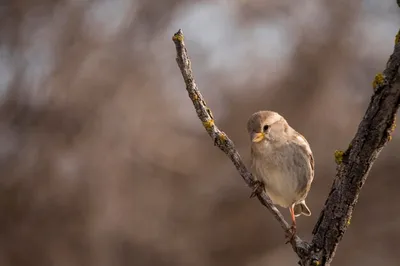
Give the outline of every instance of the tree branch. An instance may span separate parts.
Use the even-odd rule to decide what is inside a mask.
[[[183,33],[180,29],[172,38],[175,44],[177,55],[176,60],[181,72],[186,85],[186,89],[193,104],[197,114],[207,132],[214,142],[214,145],[221,149],[231,160],[247,185],[254,190],[256,187],[256,180],[253,176],[247,169],[235,147],[233,141],[229,139],[229,137],[216,126],[214,118],[211,111],[208,107],[195,82],[193,73],[191,67],[191,63],[188,57],[187,50],[185,46]],[[257,197],[261,203],[271,212],[284,230],[287,231],[290,227],[280,212],[274,205],[270,199],[264,191],[258,190],[257,193]],[[303,241],[297,236],[290,242],[296,251],[304,253],[309,247],[307,243]]]
[[[339,163],[336,176],[330,193],[313,231],[314,236],[311,245],[296,236],[291,242],[292,247],[300,259],[300,265],[329,265],[333,257],[338,244],[350,223],[350,218],[358,197],[372,164],[385,144],[391,139],[390,135],[394,127],[395,115],[399,107],[400,95],[399,69],[400,63],[400,43],[397,36],[394,52],[388,62],[386,70],[381,74],[377,75],[373,83],[374,91],[370,104],[354,138],[346,151],[337,153],[337,159]],[[252,189],[256,189],[256,181],[252,174],[248,171],[234,145],[227,135],[216,126],[211,110],[207,106],[195,82],[184,41],[183,33],[180,29],[172,38],[175,44],[177,55],[176,60],[186,85],[186,89],[193,104],[197,114],[208,134],[214,140],[214,145],[221,149],[231,160],[247,185]],[[289,230],[289,225],[264,191],[259,189],[256,194],[259,200],[275,217],[285,231]]]
[[[329,265],[333,257],[338,244],[350,223],[352,213],[362,188],[373,163],[386,143],[391,139],[391,134],[395,127],[395,118],[400,102],[400,81],[399,77],[400,55],[400,44],[397,37],[393,54],[389,58],[386,68],[383,73],[377,74],[373,83],[374,92],[367,110],[349,147],[340,157],[336,175],[331,190],[324,207],[314,228],[313,235],[312,246],[310,250],[322,265]]]

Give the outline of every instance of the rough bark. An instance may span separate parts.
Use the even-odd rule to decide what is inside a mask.
[[[384,146],[391,138],[391,134],[395,126],[395,116],[399,106],[400,98],[400,81],[399,77],[400,57],[400,49],[399,32],[396,38],[394,51],[388,61],[386,69],[375,77],[373,84],[373,93],[370,103],[354,137],[346,151],[336,153],[337,171],[332,188],[328,196],[324,207],[314,228],[312,242],[308,243],[296,236],[291,242],[292,247],[300,259],[299,264],[304,265],[329,265],[333,258],[337,247],[350,223],[351,216],[363,185],[368,175],[370,168]],[[248,171],[234,145],[227,135],[216,126],[213,116],[195,82],[184,41],[183,31],[179,30],[172,38],[175,44],[177,55],[176,60],[186,85],[186,89],[193,104],[197,114],[203,125],[217,147],[221,149],[231,160],[249,188],[256,189],[255,177]],[[257,190],[257,196],[259,200],[274,216],[285,231],[289,229],[289,225],[264,191]]]

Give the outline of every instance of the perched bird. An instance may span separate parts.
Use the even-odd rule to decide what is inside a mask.
[[[272,111],[260,111],[253,114],[249,119],[247,124],[247,128],[251,141],[251,152],[252,170],[259,185],[263,187],[273,203],[282,207],[289,209],[291,215],[292,223],[290,230],[290,239],[292,239],[296,233],[296,218],[302,214],[306,216],[310,216],[311,212],[305,201],[311,186],[314,176],[314,161],[311,149],[306,139],[291,127],[283,117],[277,113]]]

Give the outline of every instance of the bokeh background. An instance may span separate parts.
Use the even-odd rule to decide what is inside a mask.
[[[261,109],[275,110],[285,116],[291,125],[309,139],[315,156],[316,176],[308,201],[314,216],[298,218],[300,236],[308,240],[331,185],[335,172],[334,149],[346,149],[364,113],[372,93],[371,83],[376,73],[382,71],[393,49],[394,39],[400,24],[400,11],[394,0],[333,1],[325,0],[244,0],[240,1],[130,0],[2,0],[0,7],[0,266],[129,266],[166,265],[221,266],[296,265],[297,259],[290,246],[284,244],[284,234],[275,220],[255,199],[248,199],[250,192],[227,157],[215,147],[198,120],[186,92],[182,78],[175,61],[175,50],[171,37],[179,28],[183,29],[197,82],[219,125],[234,141],[245,162],[249,163],[249,146],[245,126],[248,116]],[[374,165],[354,213],[351,224],[337,252],[333,265],[400,265],[400,217],[399,206],[400,139],[397,131]]]

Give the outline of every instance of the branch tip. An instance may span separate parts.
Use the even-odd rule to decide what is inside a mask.
[[[180,29],[173,35],[172,40],[175,42],[182,42],[184,39],[183,31]]]

